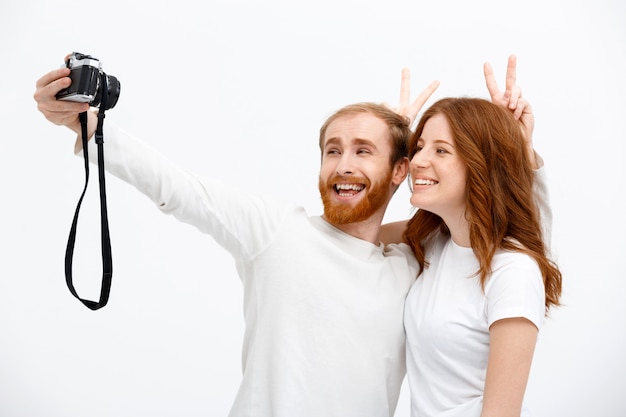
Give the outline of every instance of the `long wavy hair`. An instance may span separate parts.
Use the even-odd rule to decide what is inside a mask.
[[[492,260],[497,250],[517,251],[531,256],[537,263],[543,276],[546,296],[545,302],[546,313],[551,306],[559,305],[562,277],[557,265],[548,257],[540,226],[539,211],[533,197],[533,185],[534,177],[522,131],[510,112],[505,108],[480,98],[446,98],[437,102],[424,113],[409,141],[409,159],[417,152],[417,143],[428,120],[436,114],[443,114],[449,123],[458,153],[467,166],[465,219],[469,222],[471,247],[479,261],[479,269],[476,273],[483,288],[491,271]],[[429,265],[425,257],[425,246],[438,233],[449,234],[449,230],[441,218],[435,214],[424,210],[418,210],[409,221],[403,237],[413,250],[422,270]]]

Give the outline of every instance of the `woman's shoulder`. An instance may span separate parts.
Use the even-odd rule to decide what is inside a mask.
[[[520,269],[539,272],[539,266],[533,257],[526,253],[520,250],[507,250],[501,249],[496,252],[492,261],[492,269],[494,273],[502,269]]]

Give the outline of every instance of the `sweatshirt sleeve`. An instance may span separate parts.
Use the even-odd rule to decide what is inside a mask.
[[[212,179],[197,176],[178,167],[154,149],[113,125],[106,125],[104,133],[104,161],[106,171],[134,187],[149,198],[161,211],[195,227],[202,232],[210,235],[237,259],[249,259],[265,248],[276,233],[288,206],[276,201],[236,190]],[[97,165],[97,146],[92,139],[88,146],[89,162]]]
[[[533,197],[537,205],[539,212],[543,238],[545,244],[548,252],[551,252],[551,239],[553,216],[551,207],[546,174],[543,160],[538,156],[541,166],[534,171],[535,175],[535,179],[533,187]]]

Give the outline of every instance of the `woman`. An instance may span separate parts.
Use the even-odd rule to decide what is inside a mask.
[[[407,225],[402,238],[413,248],[422,271],[408,294],[405,306],[405,325],[407,336],[407,372],[411,390],[411,413],[413,417],[451,416],[476,417],[524,415],[523,399],[538,333],[548,309],[559,304],[561,288],[561,272],[547,256],[537,208],[533,198],[534,161],[523,132],[513,114],[503,106],[475,98],[447,98],[437,102],[424,113],[409,143],[411,204],[419,209]]]

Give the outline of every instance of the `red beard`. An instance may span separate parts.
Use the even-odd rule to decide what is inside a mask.
[[[325,183],[320,177],[318,188],[320,192],[324,207],[324,217],[332,224],[346,224],[360,222],[368,219],[383,206],[387,204],[390,196],[390,192],[389,188],[392,178],[391,171],[385,178],[372,186],[370,181],[365,178],[335,176]],[[367,196],[355,205],[333,201],[332,197],[336,192],[334,185],[341,182],[365,184],[365,188],[360,192],[367,192]]]

